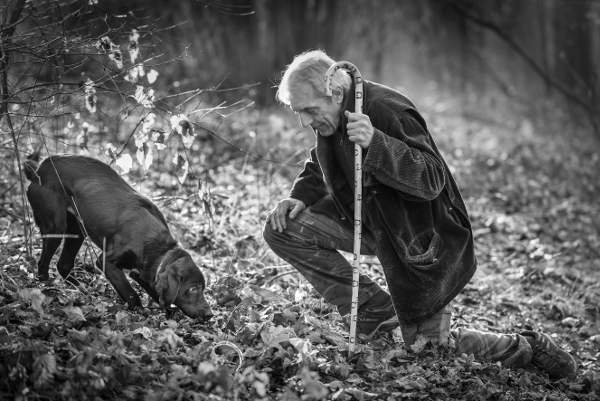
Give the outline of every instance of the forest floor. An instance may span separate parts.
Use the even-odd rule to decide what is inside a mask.
[[[0,398],[23,400],[86,400],[139,399],[148,400],[396,400],[400,399],[449,400],[595,400],[600,398],[600,184],[599,143],[579,138],[558,127],[543,134],[534,133],[528,124],[502,125],[429,115],[430,128],[461,187],[472,221],[479,264],[475,277],[455,300],[453,326],[513,333],[528,329],[543,330],[575,357],[579,365],[576,379],[553,381],[536,369],[511,369],[422,344],[405,350],[396,331],[359,344],[359,352],[347,361],[347,331],[338,313],[316,295],[304,279],[270,251],[260,235],[267,212],[287,193],[296,168],[247,158],[233,160],[213,170],[201,190],[189,197],[163,174],[152,173],[140,189],[160,206],[177,237],[202,268],[209,281],[207,294],[216,316],[206,324],[178,315],[168,321],[157,305],[144,298],[146,309],[133,312],[126,309],[104,277],[88,272],[95,250],[89,245],[80,254],[74,274],[82,284],[78,288],[61,281],[55,269],[51,269],[52,282],[41,284],[35,278],[35,265],[26,256],[20,212],[0,212]],[[378,261],[365,258],[363,270],[385,285]],[[34,258],[38,258],[41,240],[34,234]],[[298,143],[284,133],[280,140]],[[262,135],[260,126],[254,135]]]

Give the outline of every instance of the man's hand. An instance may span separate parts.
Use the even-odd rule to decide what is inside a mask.
[[[345,111],[345,115],[348,120],[346,127],[349,140],[360,145],[364,149],[368,148],[371,142],[374,132],[374,128],[368,116],[364,114]]]
[[[293,219],[307,206],[301,201],[296,199],[290,198],[285,199],[281,200],[269,216],[268,220],[271,225],[272,229],[282,233],[286,227],[286,217],[289,212],[289,218]]]

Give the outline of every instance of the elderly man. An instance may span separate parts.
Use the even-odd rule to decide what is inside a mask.
[[[353,205],[354,143],[363,147],[363,220],[362,254],[375,254],[383,267],[389,294],[364,274],[360,276],[358,333],[371,336],[378,330],[386,330],[400,325],[405,344],[411,345],[419,335],[436,344],[453,343],[459,353],[470,353],[482,359],[501,361],[505,366],[524,367],[533,364],[548,372],[552,378],[572,377],[577,365],[571,355],[560,349],[546,334],[530,331],[519,334],[498,334],[466,329],[449,331],[450,302],[474,275],[476,264],[471,227],[465,206],[451,173],[435,144],[423,119],[409,99],[391,88],[367,81],[364,85],[364,114],[354,113],[353,81],[344,70],[337,71],[332,80],[332,96],[325,95],[325,73],[335,61],[322,51],[310,51],[297,56],[284,72],[276,97],[297,114],[303,127],[310,126],[316,134],[316,145],[294,183],[289,198],[281,200],[269,216],[263,237],[275,253],[298,269],[326,301],[336,305],[340,314],[345,315],[350,312],[352,267],[337,250],[351,251],[353,244]]]

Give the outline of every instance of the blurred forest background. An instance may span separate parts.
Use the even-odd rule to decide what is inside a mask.
[[[0,0],[0,379],[0,399],[256,400],[479,399],[596,400],[600,397],[600,145],[600,0]],[[578,378],[554,383],[537,370],[512,370],[422,346],[408,350],[399,345],[398,333],[360,344],[361,354],[351,362],[345,357],[347,329],[341,316],[315,293],[304,279],[270,251],[260,235],[266,217],[279,199],[285,197],[315,138],[287,109],[275,104],[274,96],[281,72],[298,52],[322,47],[335,59],[351,60],[366,78],[399,89],[416,103],[460,187],[470,215],[479,261],[477,274],[456,300],[456,324],[505,333],[533,329],[546,331],[578,360]],[[101,274],[92,274],[95,246],[86,244],[73,273],[81,284],[74,288],[51,269],[54,280],[44,285],[37,280],[35,262],[41,242],[24,195],[27,183],[20,170],[24,158],[36,149],[44,155],[63,152],[87,154],[105,160],[162,210],[175,237],[191,254],[208,278],[207,294],[216,316],[206,325],[189,319],[169,320],[150,300],[142,311],[127,311]],[[366,257],[361,267],[385,287],[378,260]]]
[[[169,33],[166,48],[179,54],[186,45],[189,55],[174,73],[197,86],[209,86],[223,79],[230,86],[258,83],[251,93],[263,104],[271,103],[282,68],[298,53],[307,49],[323,48],[336,59],[348,59],[358,64],[365,77],[402,89],[418,102],[429,96],[452,100],[453,111],[495,119],[499,110],[522,110],[536,117],[555,115],[558,108],[589,119],[600,114],[600,2],[593,0],[507,0],[503,1],[435,0],[418,1],[402,0],[380,0],[373,2],[357,0],[320,1],[312,0],[257,0],[221,2],[221,7],[211,7],[201,2],[154,2],[156,8],[143,4],[147,12],[155,17],[161,16],[173,24],[190,21]]]
[[[519,127],[531,132],[531,124],[560,116],[579,123],[583,129],[599,132],[600,98],[600,0],[481,0],[380,0],[373,2],[358,0],[221,0],[153,1],[133,0],[125,3],[117,0],[59,1],[26,1],[30,12],[43,12],[43,17],[31,18],[18,26],[17,33],[32,29],[25,39],[34,40],[35,29],[57,39],[48,44],[47,55],[33,51],[20,53],[19,67],[9,73],[23,73],[22,64],[31,78],[46,83],[81,79],[81,74],[93,68],[88,61],[66,53],[76,39],[97,38],[109,33],[115,43],[126,42],[127,29],[141,27],[143,52],[160,65],[161,79],[155,85],[167,93],[202,88],[221,88],[218,98],[256,101],[259,106],[271,106],[281,71],[294,55],[308,49],[323,48],[334,58],[354,61],[366,78],[401,89],[419,105],[434,106],[437,112],[453,113],[502,125],[511,124],[501,115],[516,112]],[[7,21],[13,5],[20,1],[8,1],[4,15]],[[76,35],[68,40],[58,40],[63,33]],[[2,37],[10,40],[6,28]]]
[[[167,48],[181,51],[183,45],[189,45],[189,56],[176,73],[202,85],[209,85],[222,79],[234,86],[256,82],[260,84],[252,92],[262,104],[271,102],[281,69],[299,52],[313,48],[324,48],[336,59],[348,59],[358,64],[365,77],[402,89],[419,102],[432,95],[440,101],[450,99],[453,111],[497,120],[499,110],[519,110],[536,117],[556,115],[557,109],[594,121],[597,130],[600,101],[600,2],[593,0],[507,0],[503,1],[435,0],[416,1],[404,0],[380,0],[373,2],[354,0],[325,1],[295,0],[228,1],[226,9],[219,10],[201,3],[181,2],[176,5],[165,2],[154,10],[174,24],[192,16],[190,23],[172,31]]]

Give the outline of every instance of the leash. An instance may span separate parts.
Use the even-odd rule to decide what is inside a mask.
[[[349,347],[349,358],[355,352],[358,311],[359,280],[360,274],[359,270],[362,227],[361,217],[362,195],[362,149],[360,145],[355,142],[354,151],[354,240],[353,248],[352,281],[351,318],[350,324]],[[362,114],[363,92],[363,80],[361,74],[355,65],[347,61],[339,61],[331,66],[327,71],[325,75],[327,95],[332,96],[331,80],[338,69],[344,69],[352,76],[355,87],[354,95],[355,101],[355,112]]]

